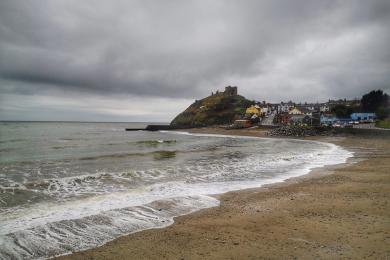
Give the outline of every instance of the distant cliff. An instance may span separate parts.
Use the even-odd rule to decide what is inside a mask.
[[[216,125],[227,124],[231,124],[234,120],[242,117],[245,113],[246,108],[252,104],[253,102],[237,94],[237,87],[229,87],[231,86],[225,88],[225,92],[218,92],[201,100],[197,100],[184,111],[174,118],[171,124],[171,128],[188,128]]]

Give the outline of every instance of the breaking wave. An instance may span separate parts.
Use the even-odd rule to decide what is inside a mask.
[[[23,180],[10,180],[0,173],[0,179],[4,183],[0,188],[0,259],[16,259],[45,258],[99,246],[120,236],[147,229],[164,227],[173,223],[173,218],[193,211],[218,205],[219,201],[210,195],[248,188],[259,187],[265,184],[274,183],[305,174],[315,167],[343,163],[353,154],[335,145],[311,141],[266,139],[262,138],[195,134],[167,132],[159,135],[174,135],[176,139],[152,139],[133,141],[131,145],[147,150],[143,152],[126,152],[92,156],[82,156],[63,165],[53,164],[43,173],[41,167],[35,178],[27,174]],[[94,172],[84,172],[84,168],[98,167]],[[10,171],[8,163],[3,169]]]

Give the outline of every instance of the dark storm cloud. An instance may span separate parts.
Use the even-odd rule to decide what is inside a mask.
[[[0,2],[0,76],[6,84],[0,87],[2,91],[10,94],[45,93],[49,91],[91,93],[98,95],[131,95],[147,97],[164,97],[197,98],[228,84],[238,85],[241,92],[250,97],[277,101],[281,99],[310,100],[323,100],[329,97],[353,97],[375,88],[389,89],[390,73],[389,39],[390,17],[390,2],[386,0],[378,1],[325,1],[274,1],[184,1],[180,0],[162,1],[148,1],[44,0],[40,1],[4,0]]]

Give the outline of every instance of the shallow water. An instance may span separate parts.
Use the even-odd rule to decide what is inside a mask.
[[[172,223],[174,217],[204,208],[218,205],[219,201],[207,195],[247,188],[255,187],[308,173],[311,168],[344,162],[352,154],[334,145],[308,141],[193,134],[174,132],[124,132],[125,127],[143,127],[139,125],[115,123],[0,123],[0,259],[14,258],[18,259],[44,258],[97,246],[122,235],[153,227],[163,227]]]

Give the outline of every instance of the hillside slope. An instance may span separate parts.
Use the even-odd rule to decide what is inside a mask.
[[[201,100],[197,100],[184,111],[174,118],[170,125],[174,128],[187,128],[207,126],[233,123],[234,120],[242,117],[245,113],[246,108],[252,104],[253,102],[239,95],[227,95],[222,92],[217,94],[212,95]]]

